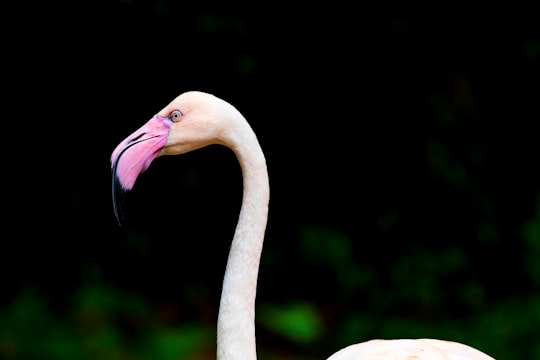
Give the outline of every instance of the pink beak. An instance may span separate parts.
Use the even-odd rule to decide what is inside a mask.
[[[162,148],[166,145],[170,128],[173,123],[173,121],[167,117],[156,115],[140,128],[131,134],[116,147],[111,156],[112,180],[112,191],[114,212],[119,224],[122,216],[121,209],[123,195],[132,189],[138,176],[148,168],[153,160],[158,157]]]

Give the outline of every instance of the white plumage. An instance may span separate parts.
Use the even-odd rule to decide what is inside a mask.
[[[126,138],[113,152],[111,160],[113,172],[113,192],[115,211],[118,217],[117,194],[131,189],[137,176],[149,166],[152,160],[159,156],[182,154],[212,144],[226,145],[235,153],[243,173],[243,198],[239,217],[230,250],[224,278],[217,327],[217,360],[256,360],[255,321],[255,299],[259,264],[267,221],[269,194],[269,183],[265,157],[255,134],[240,112],[230,104],[212,95],[201,92],[187,92],[179,96],[139,129]],[[327,360],[444,360],[494,360],[493,358],[469,346],[450,341],[427,339],[399,339],[395,340],[373,340],[349,346],[330,356]]]

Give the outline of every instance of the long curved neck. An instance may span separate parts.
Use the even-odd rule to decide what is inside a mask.
[[[243,196],[240,214],[230,250],[224,278],[217,325],[217,360],[256,360],[255,317],[255,302],[258,271],[267,220],[269,196],[269,183],[265,158],[254,133],[242,117],[242,125],[245,129],[229,146],[235,153],[242,169],[243,185]]]

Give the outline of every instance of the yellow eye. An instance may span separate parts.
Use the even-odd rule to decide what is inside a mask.
[[[171,121],[176,122],[178,122],[181,118],[183,115],[183,113],[179,110],[176,110],[172,111],[169,117]]]

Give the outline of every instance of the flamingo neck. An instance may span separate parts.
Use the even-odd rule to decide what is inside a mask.
[[[241,208],[237,225],[231,245],[224,277],[217,326],[217,360],[224,360],[240,359],[245,360],[256,360],[255,317],[255,301],[258,272],[267,220],[269,196],[269,184],[265,158],[254,133],[246,122],[247,128],[237,140],[233,142],[230,146],[235,153],[242,169],[243,185],[243,195]]]

